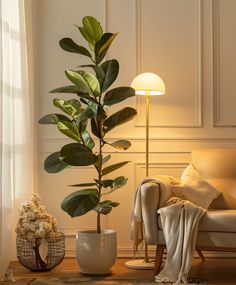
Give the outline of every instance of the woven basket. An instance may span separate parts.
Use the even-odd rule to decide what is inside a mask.
[[[61,234],[57,237],[49,237],[45,238],[47,242],[47,257],[43,260],[40,255],[40,247],[42,243],[42,238],[34,238],[30,241],[24,238],[17,236],[16,239],[17,253],[17,257],[20,263],[25,267],[33,271],[48,271],[52,269],[61,263],[65,255],[65,237],[63,233],[59,233]]]

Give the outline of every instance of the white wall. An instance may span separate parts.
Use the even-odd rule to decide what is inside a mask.
[[[230,0],[118,0],[33,0],[34,26],[34,51],[36,114],[36,120],[49,112],[53,112],[52,101],[54,95],[48,93],[51,89],[68,84],[63,71],[86,62],[83,58],[74,54],[67,53],[60,49],[58,42],[62,37],[71,37],[81,43],[82,39],[73,24],[80,24],[83,16],[90,15],[97,17],[108,32],[120,32],[109,52],[108,58],[117,58],[120,63],[120,73],[116,85],[129,85],[137,73],[149,71],[159,74],[164,80],[166,87],[166,96],[151,98],[150,115],[150,175],[165,174],[179,176],[189,161],[192,149],[210,147],[236,147],[235,77],[236,63],[235,57],[236,43],[235,37],[236,21],[236,0]],[[120,255],[125,255],[132,251],[132,243],[129,237],[131,213],[135,189],[145,173],[145,102],[139,98],[133,98],[119,105],[129,105],[137,108],[138,114],[136,120],[112,131],[109,140],[124,138],[131,140],[132,146],[128,151],[116,153],[112,148],[106,150],[113,153],[113,161],[132,160],[128,165],[116,172],[116,175],[127,175],[129,180],[127,185],[112,195],[112,199],[122,204],[102,220],[104,226],[118,230],[118,247]],[[74,254],[74,235],[77,230],[95,227],[95,213],[78,218],[72,219],[60,209],[61,200],[72,190],[66,185],[86,181],[93,177],[92,168],[78,170],[74,168],[55,175],[49,175],[43,169],[43,161],[50,153],[60,149],[62,145],[68,142],[54,127],[38,126],[38,191],[49,210],[58,219],[60,228],[67,234],[68,254]]]

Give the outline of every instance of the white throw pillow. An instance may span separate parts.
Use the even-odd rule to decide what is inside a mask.
[[[201,207],[207,209],[213,200],[218,197],[221,193],[220,191],[219,191],[202,177],[197,171],[192,164],[189,164],[185,169],[182,174],[180,184],[178,185],[173,186],[172,191],[176,196],[186,200],[188,200]]]

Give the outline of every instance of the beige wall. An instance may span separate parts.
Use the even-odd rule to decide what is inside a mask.
[[[53,112],[52,101],[54,95],[47,93],[52,89],[68,83],[64,75],[64,70],[86,62],[79,56],[65,52],[59,48],[58,42],[61,38],[66,37],[82,40],[73,24],[80,24],[83,16],[90,15],[97,17],[109,32],[120,32],[107,58],[117,58],[120,63],[120,73],[116,85],[129,85],[137,73],[149,71],[159,74],[164,80],[166,87],[166,96],[151,98],[150,115],[150,175],[165,174],[179,176],[183,169],[188,164],[192,149],[208,147],[235,147],[236,137],[235,86],[236,62],[235,58],[236,44],[235,34],[236,24],[236,0],[230,0],[118,0],[33,0],[34,59],[36,110],[36,120],[46,113]],[[145,102],[138,97],[123,103],[137,108],[138,114],[137,119],[111,132],[109,140],[124,138],[132,140],[132,147],[126,152],[115,153],[113,149],[106,149],[113,154],[113,161],[132,160],[129,164],[115,173],[115,175],[127,175],[129,180],[127,185],[112,195],[112,199],[118,201],[122,204],[102,220],[104,226],[118,230],[118,249],[120,255],[126,255],[132,251],[132,244],[129,238],[131,212],[135,188],[145,174]],[[50,153],[57,150],[68,141],[53,127],[39,126],[38,131],[38,190],[49,211],[58,218],[60,228],[67,234],[68,254],[74,255],[74,235],[77,230],[95,227],[95,213],[83,217],[72,219],[60,209],[61,199],[72,190],[66,185],[86,181],[93,177],[93,168],[67,170],[60,174],[50,175],[43,170],[43,160]]]

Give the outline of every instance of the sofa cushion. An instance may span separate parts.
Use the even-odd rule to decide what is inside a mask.
[[[203,232],[235,232],[236,234],[236,210],[232,210],[228,209],[224,210],[221,209],[219,210],[212,209],[207,211],[201,219],[199,223],[199,226],[198,231]],[[159,229],[162,229],[160,214],[158,217],[158,225]]]
[[[197,205],[200,207],[207,209],[214,199],[218,197],[218,196],[222,193],[202,177],[202,175],[196,170],[192,164],[189,164],[185,169],[182,174],[181,179],[181,183],[173,185],[172,190],[172,191],[174,195],[183,199],[188,200]]]
[[[191,161],[195,167],[197,171],[201,173],[205,179],[220,191],[224,194],[219,196],[215,199],[214,199],[210,207],[216,209],[236,209],[236,148],[229,148],[227,149],[200,149],[192,151]]]

